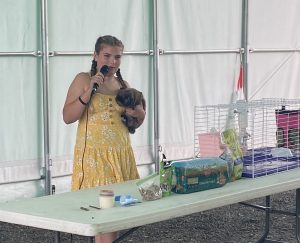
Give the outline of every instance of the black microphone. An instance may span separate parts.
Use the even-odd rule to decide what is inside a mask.
[[[100,73],[104,74],[102,75],[105,76],[106,76],[109,71],[109,67],[107,65],[103,65],[101,69],[100,68]],[[92,95],[96,92],[99,86],[97,83],[94,83],[93,86]]]

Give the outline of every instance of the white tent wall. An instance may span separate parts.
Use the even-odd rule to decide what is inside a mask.
[[[135,87],[143,91],[147,101],[147,120],[132,137],[132,141],[140,173],[142,177],[154,170],[153,151],[154,137],[153,133],[154,119],[154,96],[158,95],[158,104],[159,142],[169,159],[189,157],[194,155],[193,113],[195,105],[207,105],[223,103],[229,103],[235,82],[241,44],[242,12],[242,0],[171,0],[157,1],[158,25],[158,46],[161,50],[158,73],[158,94],[153,94],[153,57],[147,54],[153,47],[153,2],[145,0],[75,0],[53,0],[47,1],[49,55],[49,144],[53,182],[58,192],[70,191],[70,176],[72,172],[72,158],[77,124],[65,125],[62,119],[62,109],[67,90],[77,72],[89,70],[92,58],[93,46],[98,35],[111,34],[120,38],[125,43],[125,52],[121,68],[122,75]],[[41,0],[1,0],[0,5],[1,26],[0,46],[0,87],[2,92],[0,106],[2,117],[0,121],[0,188],[3,192],[0,197],[0,202],[25,197],[44,195],[43,168],[43,132],[42,63],[40,54],[23,56],[4,53],[42,51],[41,30]],[[249,0],[249,48],[299,48],[299,17],[296,13],[299,9],[299,0]],[[249,98],[274,97],[297,98],[299,56],[298,52],[254,52],[248,53],[248,86]],[[280,81],[289,83],[282,89]],[[146,54],[135,55],[136,51]]]
[[[39,3],[36,1],[14,1],[4,0],[0,2],[0,14],[1,18],[0,25],[0,49],[1,53],[0,60],[0,88],[1,92],[0,101],[1,101],[0,108],[1,117],[0,122],[0,179],[1,189],[3,193],[0,200],[10,200],[19,197],[25,197],[33,195],[41,195],[37,192],[42,190],[41,185],[35,181],[41,178],[40,173],[43,144],[42,133],[42,104],[41,106],[42,94],[40,91],[42,87],[41,76],[41,59],[37,50],[40,50],[41,44],[39,31],[41,27],[39,20],[40,18]],[[18,181],[25,181],[27,180],[33,180],[33,182],[20,183],[19,186],[11,182]],[[30,187],[24,188],[28,184],[35,185]],[[1,52],[11,53],[8,56]],[[12,52],[22,52],[20,54]]]
[[[163,53],[160,57],[159,78],[159,115],[160,143],[164,152],[169,159],[194,157],[194,106],[223,103],[229,103],[235,82],[236,64],[240,59],[238,50],[241,45],[241,37],[242,1],[238,0],[221,1],[215,0],[199,1],[195,0],[191,1],[171,0],[167,1],[159,1],[158,13],[159,43]],[[193,53],[197,51],[209,51],[206,53]]]
[[[248,56],[248,96],[249,100],[258,99],[265,97],[272,98],[299,98],[300,56],[300,1],[296,0],[290,0],[286,1],[280,0],[249,0],[249,23],[248,46],[250,52]]]

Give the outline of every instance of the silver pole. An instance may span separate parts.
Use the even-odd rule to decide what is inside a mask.
[[[157,11],[157,0],[153,0],[153,52],[154,56],[153,59],[153,66],[154,80],[153,84],[154,94],[154,153],[155,171],[158,172],[159,170],[159,112],[158,108],[159,99],[158,88],[159,74],[158,76],[159,70],[159,55],[160,53],[158,43],[158,27],[157,18],[158,20]]]
[[[241,44],[241,48],[244,49],[243,56],[243,62],[242,62],[244,73],[243,72],[244,84],[244,91],[245,99],[248,100],[248,0],[243,0],[242,5],[242,17]]]
[[[30,52],[0,52],[0,57],[3,56],[7,57],[10,56],[27,56],[40,57],[42,55],[40,51],[34,51]]]
[[[234,49],[230,50],[226,49],[208,49],[206,50],[160,50],[160,54],[162,55],[169,54],[207,54],[224,53],[238,53],[242,51],[240,50],[245,51],[242,49]]]
[[[250,48],[249,51],[251,53],[266,53],[270,52],[271,53],[286,52],[300,52],[300,49],[291,49],[287,48],[273,49],[272,48],[266,49]]]
[[[93,52],[91,51],[50,51],[49,56],[84,56],[92,56],[93,54]],[[148,55],[152,55],[153,50],[145,50],[143,51],[126,51],[122,54],[127,55],[143,55],[147,56]]]
[[[45,194],[50,196],[51,192],[51,175],[50,164],[51,166],[49,147],[49,116],[48,93],[49,85],[48,87],[49,73],[49,69],[48,71],[49,63],[48,41],[48,37],[47,6],[47,0],[42,0],[42,45],[43,53],[42,57],[43,71],[43,113],[44,135],[44,160],[45,190]]]

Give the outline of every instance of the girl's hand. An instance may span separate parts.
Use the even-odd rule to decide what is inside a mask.
[[[104,75],[101,73],[99,72],[91,78],[90,86],[90,90],[92,90],[94,86],[95,83],[96,85],[97,83],[98,87],[104,83]]]
[[[137,105],[134,109],[130,108],[125,108],[125,111],[127,115],[137,118],[139,126],[143,123],[146,113],[145,110],[144,110],[142,105]]]
[[[127,114],[131,116],[139,118],[140,117],[145,114],[145,110],[144,112],[142,105],[137,105],[134,109],[130,108],[125,108],[125,110],[126,114]]]

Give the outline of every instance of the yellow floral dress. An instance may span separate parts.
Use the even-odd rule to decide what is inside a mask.
[[[107,95],[96,93],[92,98],[88,110],[86,110],[79,121],[76,141],[74,153],[73,171],[72,180],[72,192],[84,188],[89,188],[101,185],[116,183],[139,178],[134,156],[127,127],[121,121],[120,115],[125,110],[117,104],[114,95]]]

